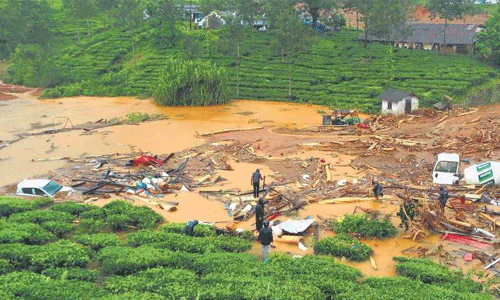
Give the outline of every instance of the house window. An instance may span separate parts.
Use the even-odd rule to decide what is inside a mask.
[[[392,101],[388,101],[387,108],[388,110],[392,110]]]

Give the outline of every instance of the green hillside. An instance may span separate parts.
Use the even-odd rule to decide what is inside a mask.
[[[471,55],[449,55],[426,51],[418,51],[395,48],[391,53],[389,45],[371,44],[365,45],[357,39],[361,32],[344,29],[324,35],[311,32],[316,38],[316,42],[309,44],[306,51],[298,55],[292,68],[292,96],[288,98],[288,67],[273,47],[277,40],[274,31],[260,32],[246,29],[240,48],[239,69],[235,59],[236,45],[226,38],[228,30],[190,30],[186,23],[178,23],[175,29],[148,22],[132,26],[122,25],[118,26],[103,15],[99,15],[86,22],[73,20],[60,11],[60,1],[52,1],[53,39],[48,49],[33,45],[20,45],[10,59],[10,68],[5,77],[6,81],[18,84],[48,87],[42,97],[60,97],[80,95],[95,96],[126,96],[151,97],[170,58],[209,60],[226,69],[229,99],[257,99],[317,103],[339,108],[357,108],[367,111],[377,111],[379,101],[375,97],[382,94],[387,87],[412,91],[422,99],[421,105],[428,105],[440,101],[444,94],[453,97],[457,102],[465,97],[470,90],[487,84],[498,76],[498,71]]]
[[[253,243],[242,237],[228,236],[208,225],[197,225],[192,236],[181,235],[184,224],[164,223],[163,218],[149,208],[133,206],[122,201],[113,201],[102,207],[72,203],[53,204],[51,199],[43,198],[30,201],[12,198],[0,197],[0,295],[1,299],[38,299],[42,300],[79,299],[238,299],[244,300],[279,299],[451,299],[456,300],[493,299],[485,290],[486,286],[469,279],[459,272],[451,272],[446,267],[424,259],[395,258],[398,276],[389,278],[366,278],[356,269],[337,262],[333,257],[312,255],[294,259],[285,253],[273,253],[267,262],[263,263],[256,254],[247,253]]]

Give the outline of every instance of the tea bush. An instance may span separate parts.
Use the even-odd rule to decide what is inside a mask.
[[[120,244],[117,234],[95,233],[97,234],[87,234],[74,236],[73,239],[77,242],[81,244],[89,247],[95,251],[98,251],[104,247],[117,246]]]
[[[199,227],[198,236],[186,236],[178,233],[184,224],[168,224],[155,230],[146,229],[124,235],[129,246],[121,245],[117,234],[112,233],[80,234],[87,230],[95,230],[106,222],[108,216],[134,216],[128,204],[114,203],[106,208],[98,208],[81,212],[75,235],[70,238],[78,243],[63,239],[41,245],[29,245],[16,242],[38,242],[27,233],[45,233],[55,240],[56,236],[42,227],[46,226],[55,232],[58,227],[53,224],[72,224],[59,221],[47,221],[56,211],[72,218],[77,216],[76,210],[63,208],[63,212],[53,210],[50,214],[18,217],[27,223],[10,222],[6,219],[0,220],[0,236],[5,243],[0,245],[0,299],[34,299],[38,300],[83,299],[231,299],[364,299],[428,299],[491,300],[491,296],[483,291],[484,287],[459,273],[450,271],[443,266],[427,260],[395,257],[397,273],[403,275],[390,278],[364,278],[359,270],[340,263],[330,255],[342,255],[354,260],[366,259],[372,250],[357,240],[342,234],[319,241],[315,246],[315,252],[330,254],[324,256],[310,255],[300,258],[293,258],[284,253],[273,252],[265,264],[256,254],[232,252],[248,250],[252,244],[243,239],[218,235],[212,227]],[[101,214],[103,219],[93,219]],[[84,221],[92,221],[83,227]],[[39,237],[39,243],[46,241]],[[109,227],[103,231],[109,232]]]
[[[15,299],[51,300],[70,299],[94,299],[106,295],[106,292],[93,283],[73,280],[53,280],[46,276],[34,273],[23,271],[25,272],[16,272],[5,274],[0,277],[0,291]]]
[[[371,248],[352,237],[343,234],[339,234],[333,237],[327,237],[320,240],[314,244],[314,252],[317,254],[327,254],[332,255],[338,257],[344,257],[350,260],[357,261],[363,261],[368,259],[373,252]]]
[[[359,215],[344,215],[341,221],[333,220],[330,223],[330,228],[337,233],[356,233],[363,237],[375,237],[380,238],[389,237],[393,237],[397,235],[397,230],[391,222],[388,216],[381,220],[374,218],[368,214],[361,214]]]
[[[17,213],[11,215],[8,220],[9,223],[33,223],[42,224],[46,222],[52,221],[61,222],[72,222],[75,218],[75,216],[65,212],[54,211],[50,210],[32,210],[34,211],[29,211]]]
[[[38,224],[34,223],[26,223],[22,224],[14,223],[7,223],[4,227],[0,228],[0,244],[11,243],[22,243],[30,245],[34,245],[45,244],[56,239],[55,235],[49,232],[42,227]]]
[[[117,246],[103,248],[98,254],[97,259],[102,268],[105,273],[110,274],[125,275],[135,273],[141,270],[162,266],[168,266],[172,264],[171,260],[172,252],[169,250],[154,248],[150,246],[143,246],[136,248]]]
[[[107,290],[114,293],[123,293],[129,291],[133,286],[133,290],[140,292],[148,292],[155,293],[170,299],[180,299],[184,297],[187,299],[195,299],[200,288],[198,281],[198,277],[193,271],[173,269],[162,267],[158,267],[138,272],[139,273],[133,275],[129,275],[125,277],[112,276],[107,278],[103,283],[103,287]]]
[[[39,272],[44,269],[58,267],[85,267],[89,261],[88,251],[81,245],[63,240],[53,243],[42,245],[6,244],[0,245],[0,258],[5,259],[10,261],[12,267],[16,270],[21,270],[25,269]]]
[[[67,201],[69,202],[60,203],[52,205],[49,209],[51,210],[69,213],[77,216],[81,214],[83,212],[94,209],[97,209],[98,207],[86,204],[80,204],[73,202],[71,202]]]
[[[222,236],[216,237],[193,237],[180,234],[156,231],[148,230],[144,230],[132,233],[127,235],[127,244],[130,246],[136,247],[140,245],[149,244],[157,248],[166,248],[175,251],[181,251],[193,253],[200,253],[221,251],[234,252],[241,252],[251,249],[251,244],[249,241],[234,237],[226,237]]]
[[[98,270],[80,268],[76,268],[51,268],[43,270],[41,274],[49,277],[54,280],[74,280],[92,282],[96,282],[99,276]]]
[[[47,197],[43,197],[37,198],[33,200],[27,200],[16,198],[4,197],[0,197],[0,217],[8,217],[12,214],[27,211],[34,210],[48,205],[54,202],[52,199]]]
[[[461,292],[466,292],[471,293],[483,291],[483,286],[479,283],[475,282],[470,279],[464,277],[464,275],[459,272],[452,272],[446,267],[426,259],[399,257],[395,257],[392,259],[396,261],[396,271],[398,275],[415,279],[420,280],[425,283],[430,283],[442,286],[446,286],[447,288]]]
[[[200,225],[195,226],[193,233],[194,236],[199,237],[211,237],[216,236],[216,230],[213,226],[202,224],[198,224]],[[159,228],[160,231],[181,234],[183,229],[186,225],[186,223],[166,223]]]
[[[425,299],[441,299],[450,300],[454,299],[465,300],[493,299],[488,294],[461,293],[441,287],[423,283],[421,281],[408,279],[403,277],[387,277],[385,278],[366,278],[360,288],[337,295],[335,299],[350,300],[383,299],[395,300],[400,299],[416,300]]]
[[[42,227],[56,235],[58,238],[62,238],[73,230],[76,227],[72,224],[61,221],[49,221],[44,223],[43,223]]]

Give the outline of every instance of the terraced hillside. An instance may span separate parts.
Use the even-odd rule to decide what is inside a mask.
[[[394,88],[409,90],[420,96],[426,105],[439,101],[445,94],[454,97],[464,96],[470,88],[486,83],[497,76],[497,72],[492,68],[481,63],[473,57],[462,55],[446,55],[433,52],[396,49],[390,54],[388,45],[374,44],[364,45],[356,40],[359,32],[346,30],[320,37],[318,42],[310,46],[309,51],[299,55],[293,66],[292,77],[292,97],[288,100],[288,66],[283,63],[281,57],[272,51],[273,34],[256,32],[247,34],[241,46],[240,69],[237,77],[236,59],[218,31],[188,31],[174,43],[160,46],[154,38],[156,30],[140,28],[133,33],[120,30],[107,30],[80,44],[74,44],[61,50],[54,62],[64,80],[63,84],[44,93],[45,97],[82,95],[95,96],[115,96],[124,95],[150,97],[168,57],[193,57],[211,60],[228,69],[228,81],[232,98],[309,102],[337,107],[359,108],[368,111],[372,110],[378,103],[376,96],[382,93],[389,84]],[[195,50],[186,50],[187,38]]]

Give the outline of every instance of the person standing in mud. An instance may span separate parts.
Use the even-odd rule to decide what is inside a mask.
[[[264,204],[263,199],[264,198],[260,197],[258,202],[256,206],[255,207],[256,225],[256,230],[259,231],[262,229],[264,218]]]
[[[182,233],[188,236],[193,236],[194,234],[194,227],[199,224],[199,221],[197,220],[192,220],[194,221],[189,221],[185,227],[183,228]]]
[[[440,192],[438,198],[439,204],[442,212],[443,214],[449,197],[449,195],[444,186],[442,184],[440,187]]]
[[[372,181],[373,187],[373,194],[378,201],[379,197],[383,197],[383,187],[378,183],[379,182],[374,180]]]
[[[253,187],[253,194],[254,198],[258,198],[259,197],[260,187],[260,180],[262,180],[262,177],[259,169],[255,169],[257,170],[252,174],[251,180],[251,184]]]
[[[263,262],[267,262],[267,255],[270,253],[271,245],[270,245],[273,241],[273,237],[272,230],[269,226],[269,222],[270,221],[266,220],[263,223],[263,228],[260,230],[258,239],[261,244],[261,255]]]

